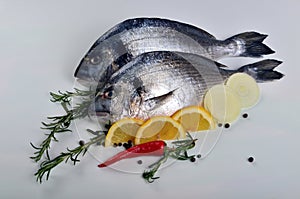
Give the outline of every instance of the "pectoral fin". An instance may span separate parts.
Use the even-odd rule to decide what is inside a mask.
[[[178,90],[176,89],[175,89],[171,91],[162,95],[153,97],[151,98],[146,99],[144,102],[147,106],[146,105],[147,109],[148,110],[152,110],[162,105],[168,101],[168,99],[172,96],[173,96],[174,91]]]

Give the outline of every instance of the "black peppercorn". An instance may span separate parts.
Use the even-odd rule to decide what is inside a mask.
[[[241,116],[244,118],[248,118],[248,114],[246,113],[245,113]]]
[[[86,143],[82,140],[80,140],[79,143],[80,146],[82,146]]]
[[[64,121],[64,126],[67,127],[69,127],[70,123],[71,122],[67,121],[65,123]]]
[[[131,140],[130,139],[127,143],[128,147],[129,148],[133,146],[133,144]]]
[[[129,148],[127,143],[123,143],[123,147],[126,149],[128,149]]]
[[[191,157],[190,160],[191,162],[195,162],[196,160],[196,158],[195,157]]]
[[[225,128],[229,128],[230,126],[229,122],[228,124],[227,122],[224,126]]]
[[[248,160],[248,162],[252,163],[253,161],[254,163],[254,157],[249,157]]]
[[[142,160],[138,160],[137,162],[138,164],[142,164]]]

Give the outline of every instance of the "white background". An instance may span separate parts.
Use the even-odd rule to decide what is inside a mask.
[[[24,1],[0,0],[0,67],[1,71],[0,86],[1,143],[0,148],[0,198],[7,199],[30,198],[32,199],[83,198],[196,198],[300,198],[300,162],[299,158],[300,146],[299,120],[300,106],[299,81],[300,67],[299,63],[300,3],[296,0],[260,0],[242,1],[238,0],[216,1],[192,1],[184,0],[164,1],[160,0],[134,1],[38,1],[30,0]],[[74,167],[70,164],[65,164],[53,170],[50,180],[40,184],[35,181],[34,173],[39,166],[29,159],[34,151],[29,145],[31,141],[37,144],[42,141],[44,132],[40,130],[40,124],[47,116],[62,113],[59,106],[49,102],[49,91],[72,90],[74,81],[73,74],[81,58],[98,37],[114,25],[126,19],[139,16],[151,16],[168,18],[190,23],[206,30],[220,39],[224,39],[237,33],[250,30],[258,31],[269,35],[265,42],[274,49],[277,53],[266,57],[285,61],[277,69],[287,75],[283,79],[277,82],[260,85],[262,95],[260,103],[249,111],[249,120],[241,119],[231,128],[223,133],[219,142],[210,155],[205,159],[193,164],[186,162],[178,162],[160,172],[160,179],[152,184],[145,183],[139,175],[118,172],[111,169],[100,169],[95,166],[99,163],[88,154],[83,158],[81,163]],[[52,146],[55,152],[77,145],[78,137],[74,134],[68,133],[58,137],[61,142]],[[221,62],[236,66],[255,61],[252,59],[226,59]],[[253,156],[256,161],[252,164],[246,161],[249,156]]]

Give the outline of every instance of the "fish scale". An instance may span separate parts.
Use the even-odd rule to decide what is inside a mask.
[[[143,54],[135,60],[126,65],[114,74],[108,84],[107,83],[101,91],[106,93],[106,89],[113,87],[115,92],[113,99],[107,99],[99,98],[95,101],[98,105],[107,100],[111,102],[109,107],[105,107],[107,112],[109,112],[113,122],[124,117],[134,117],[142,119],[146,119],[151,116],[158,115],[170,115],[180,108],[194,104],[199,104],[207,88],[206,83],[200,73],[193,65],[178,54],[164,51],[159,52],[151,52]],[[138,88],[143,88],[143,92],[139,94],[136,94]],[[223,78],[217,73],[216,73],[219,77],[219,83]]]
[[[184,23],[167,19],[153,18],[134,18],[123,21],[112,28],[100,37],[92,46],[84,56],[76,70],[74,76],[83,84],[105,84],[112,74],[143,53],[157,51],[169,51],[195,54],[206,57],[213,60],[217,60],[224,57],[236,57],[240,56],[245,57],[259,57],[275,52],[267,46],[262,43],[267,36],[256,32],[246,32],[236,35],[224,40],[219,40],[207,32],[194,26]],[[115,64],[111,67],[116,61],[120,64]],[[125,60],[119,60],[123,58]]]
[[[120,37],[124,45],[130,53],[134,56],[147,52],[156,51],[162,51],[167,49],[171,49],[176,52],[188,52],[196,54],[200,54],[204,56],[209,57],[209,52],[204,48],[195,40],[191,37],[181,33],[176,30],[173,30],[169,28],[159,27],[152,27],[146,32],[138,29],[134,29],[127,31],[123,34]],[[157,45],[149,45],[149,43],[157,43]],[[163,34],[166,37],[162,37]]]
[[[99,85],[98,90],[100,94],[95,100],[90,109],[90,115],[96,115],[108,120],[114,122],[125,117],[129,117],[143,119],[159,115],[171,115],[181,108],[188,106],[200,104],[207,89],[214,85],[222,83],[226,78],[235,73],[242,72],[249,74],[259,82],[267,82],[282,78],[282,74],[273,70],[282,62],[275,60],[265,60],[243,66],[235,70],[231,70],[227,67],[207,58],[198,55],[183,53],[163,51],[157,51],[144,53],[138,56],[130,62],[126,64],[112,75],[105,85]]]

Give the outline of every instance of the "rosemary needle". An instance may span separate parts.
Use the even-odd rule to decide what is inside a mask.
[[[54,168],[58,165],[64,161],[65,161],[66,164],[69,160],[73,162],[74,166],[77,162],[81,161],[78,158],[80,154],[85,155],[87,151],[90,146],[97,143],[102,142],[105,140],[105,135],[104,133],[98,134],[98,135],[90,139],[90,141],[79,146],[73,149],[67,149],[67,152],[63,152],[55,158],[52,159],[51,160],[47,152],[47,154],[48,158],[40,164],[40,168],[38,170],[34,175],[37,177],[37,182],[38,180],[41,184],[44,176],[45,174],[46,176],[46,180],[48,180],[51,172],[53,168]]]
[[[57,133],[70,132],[69,126],[74,119],[87,117],[88,113],[88,109],[93,99],[95,91],[90,90],[86,91],[75,89],[75,92],[70,92],[68,91],[64,92],[58,91],[58,93],[54,93],[50,92],[51,97],[50,102],[59,102],[62,106],[66,113],[64,115],[48,117],[46,118],[50,120],[49,124],[43,121],[41,129],[47,130],[51,132],[44,134],[47,136],[39,146],[35,146],[34,144],[30,143],[33,148],[35,149],[34,156],[30,157],[32,159],[37,162],[41,160],[44,154],[48,153],[50,146],[52,141],[58,141],[55,136]],[[67,108],[72,104],[70,104],[72,97],[76,96],[84,98],[81,103],[77,104],[71,109]]]
[[[169,157],[180,160],[190,160],[194,158],[194,155],[190,156],[187,155],[187,151],[195,146],[195,143],[196,139],[193,139],[191,135],[188,132],[188,139],[184,140],[176,141],[172,143],[176,146],[171,148],[170,147],[166,147],[163,157],[153,164],[149,166],[150,169],[143,172],[142,176],[147,182],[151,183],[160,177],[154,177],[160,166],[167,161]]]
[[[42,122],[43,127],[40,129],[51,131],[45,135],[47,136],[39,146],[35,146],[34,144],[30,143],[32,147],[36,150],[33,157],[29,157],[37,162],[41,160],[43,156],[46,156],[45,160],[41,162],[38,171],[34,174],[39,182],[42,183],[42,180],[45,174],[48,181],[51,170],[61,163],[71,161],[75,164],[80,161],[78,158],[80,154],[85,155],[89,147],[94,144],[104,143],[105,137],[105,132],[87,130],[96,137],[91,138],[89,142],[81,142],[78,147],[71,149],[67,148],[67,152],[62,152],[55,158],[51,159],[48,152],[52,141],[58,141],[55,136],[57,133],[70,132],[69,126],[74,119],[88,117],[88,109],[95,96],[95,91],[90,90],[86,92],[75,88],[75,92],[70,92],[68,91],[64,93],[60,91],[57,93],[50,93],[52,99],[49,100],[52,102],[59,102],[65,111],[64,115],[48,117],[51,122],[48,123]],[[195,146],[196,139],[193,139],[189,133],[188,135],[188,139],[173,142],[174,147],[166,147],[163,157],[153,164],[149,166],[149,170],[145,170],[142,176],[147,182],[151,183],[160,177],[154,177],[160,166],[167,161],[168,158],[174,158],[180,160],[192,160],[195,156],[188,156],[187,151]],[[76,105],[71,109],[70,109],[72,97],[76,97],[82,97],[82,102]],[[106,125],[110,126],[111,124]]]

